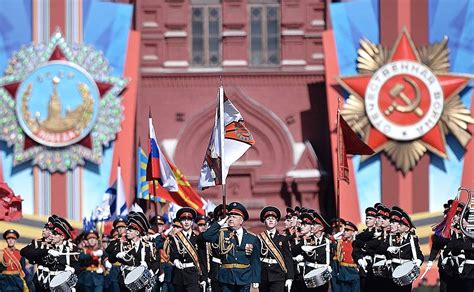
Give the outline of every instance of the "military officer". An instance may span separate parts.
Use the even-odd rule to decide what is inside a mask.
[[[104,281],[105,265],[106,265],[104,260],[106,257],[104,252],[99,245],[99,234],[94,230],[90,230],[86,236],[88,244],[80,254],[79,259],[81,270],[78,281],[78,289],[81,291],[103,291]],[[108,268],[110,269],[113,266],[107,261]]]
[[[243,223],[250,218],[247,211],[243,205],[237,202],[232,202],[227,207],[227,216],[219,221],[212,224],[207,231],[202,234],[205,240],[219,245],[219,257],[222,263],[221,269],[218,272],[218,279],[221,286],[221,291],[226,292],[246,292],[250,291],[251,283],[254,288],[258,288],[261,277],[260,246],[260,242],[256,236],[243,228]],[[220,230],[226,222],[228,226],[229,230]]]
[[[356,292],[360,291],[359,275],[357,265],[352,257],[352,251],[353,249],[352,244],[355,234],[358,230],[355,224],[349,221],[344,221],[342,237],[337,241],[335,256],[336,267],[331,280],[331,287],[333,292]]]
[[[207,285],[207,265],[205,257],[205,249],[198,249],[197,238],[197,234],[193,232],[192,227],[196,216],[196,212],[193,208],[185,207],[178,210],[175,217],[178,218],[182,226],[182,230],[173,235],[170,241],[170,262],[174,263],[173,274],[173,285],[176,292],[187,291],[197,291],[200,285],[203,286]]]
[[[219,245],[215,243],[206,242],[211,245],[211,255],[209,264],[210,268],[208,274],[208,276],[211,282],[211,288],[213,292],[221,292],[220,287],[218,279],[218,271],[220,270],[222,263],[219,253]],[[216,207],[212,213],[213,215],[211,225],[215,222],[219,221],[223,215],[223,206],[224,205],[220,204]],[[221,228],[221,232],[227,230],[227,226]],[[200,237],[203,237],[201,233]]]
[[[260,254],[262,265],[261,283],[258,291],[273,292],[281,292],[285,291],[285,286],[288,291],[291,291],[292,282],[294,277],[293,262],[291,253],[289,248],[288,239],[283,235],[279,234],[276,228],[278,221],[280,220],[281,214],[278,208],[271,206],[263,208],[260,214],[260,221],[264,223],[266,230],[262,232],[258,235],[261,243],[261,254]]]
[[[20,255],[20,251],[15,246],[16,242],[19,237],[19,233],[13,229],[9,229],[4,232],[3,237],[7,243],[7,247],[3,249],[0,253],[0,260],[1,258],[0,269],[1,274],[0,277],[0,290],[7,292],[13,291],[17,292],[28,291],[28,287],[25,281],[26,274],[25,269],[25,258]]]

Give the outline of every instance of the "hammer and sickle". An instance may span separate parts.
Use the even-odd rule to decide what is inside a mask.
[[[385,115],[390,115],[394,110],[405,113],[414,111],[420,118],[423,114],[423,110],[419,106],[421,99],[421,92],[419,87],[414,80],[408,77],[404,77],[404,80],[412,86],[415,91],[415,99],[411,99],[402,91],[406,88],[403,84],[399,83],[395,84],[389,93],[393,100],[391,104],[384,112]],[[396,100],[399,97],[406,104],[404,105],[398,104]]]

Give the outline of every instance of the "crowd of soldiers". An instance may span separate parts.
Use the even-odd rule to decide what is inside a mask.
[[[54,215],[48,218],[42,232],[42,238],[34,240],[20,251],[14,247],[20,235],[13,229],[5,231],[3,237],[8,244],[1,254],[0,291],[198,291],[250,291],[251,287],[260,291],[355,291],[411,291],[413,282],[419,275],[423,259],[413,223],[407,213],[397,207],[388,208],[380,203],[365,210],[365,229],[360,232],[354,223],[338,218],[328,222],[315,210],[303,208],[287,208],[282,232],[276,229],[282,215],[279,209],[271,206],[263,208],[260,213],[260,221],[266,226],[264,231],[254,234],[242,227],[250,217],[245,207],[237,202],[231,202],[224,211],[221,204],[207,216],[198,216],[195,210],[187,207],[179,209],[171,226],[167,227],[163,216],[155,216],[149,221],[142,211],[131,211],[127,218],[119,218],[113,222],[113,228],[109,237],[103,236],[92,230],[73,238],[73,229],[66,219]],[[436,257],[440,254],[438,262],[442,291],[474,291],[474,248],[471,240],[466,238],[460,230],[460,213],[463,208],[462,204],[453,205],[452,201],[445,204],[445,225],[449,226],[449,238],[435,233],[427,269],[431,268]],[[27,263],[35,269],[26,269]]]

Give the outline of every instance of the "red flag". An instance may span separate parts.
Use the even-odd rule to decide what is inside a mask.
[[[349,171],[347,159],[347,154],[370,155],[374,153],[374,151],[358,137],[358,136],[350,127],[341,115],[338,112],[337,142],[338,176],[337,180],[343,180],[349,183]]]
[[[165,198],[170,197],[173,202],[182,207],[190,207],[196,210],[200,215],[205,213],[203,209],[204,204],[203,201],[197,192],[194,190],[189,182],[182,172],[172,163],[168,159],[168,162],[177,181],[178,185],[178,191],[176,192],[168,191],[159,185],[156,185],[156,195],[159,197],[163,197]]]

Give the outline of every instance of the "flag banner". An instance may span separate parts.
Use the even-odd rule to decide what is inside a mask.
[[[116,200],[115,213],[115,217],[127,216],[128,212],[124,185],[123,178],[121,172],[121,168],[120,163],[117,168],[117,191]],[[114,215],[113,212],[112,215]]]
[[[167,196],[171,197],[171,201],[180,206],[185,207],[190,207],[196,210],[200,214],[204,214],[205,212],[203,208],[204,204],[202,199],[200,195],[195,191],[187,179],[181,171],[172,163],[168,161],[173,173],[177,180],[179,191],[175,192],[168,191],[159,185],[156,189],[156,195],[160,197]]]
[[[172,170],[166,159],[161,151],[157,141],[153,125],[153,122],[151,116],[149,119],[149,155],[147,167],[147,172],[146,179],[151,182],[154,180],[158,180],[159,184],[164,188],[172,192],[178,192],[178,184]]]
[[[255,142],[254,138],[245,125],[244,120],[240,113],[228,98],[224,94],[222,86],[220,86],[218,96],[218,103],[215,116],[215,121],[210,140],[201,169],[198,188],[202,190],[209,187],[224,184],[231,165],[241,157]]]
[[[141,199],[148,200],[150,199],[155,202],[164,203],[167,201],[163,197],[155,196],[153,193],[149,194],[150,186],[151,184],[151,190],[153,187],[153,181],[149,182],[146,177],[147,171],[148,157],[140,145],[137,151],[137,190],[136,195],[137,193],[137,199]],[[155,185],[160,186],[158,181],[155,181]]]
[[[370,155],[374,153],[372,149],[360,139],[358,135],[354,132],[341,115],[338,112],[337,144],[338,166],[338,180],[343,180],[350,184],[349,177],[349,171],[347,158],[347,154],[360,155]]]

